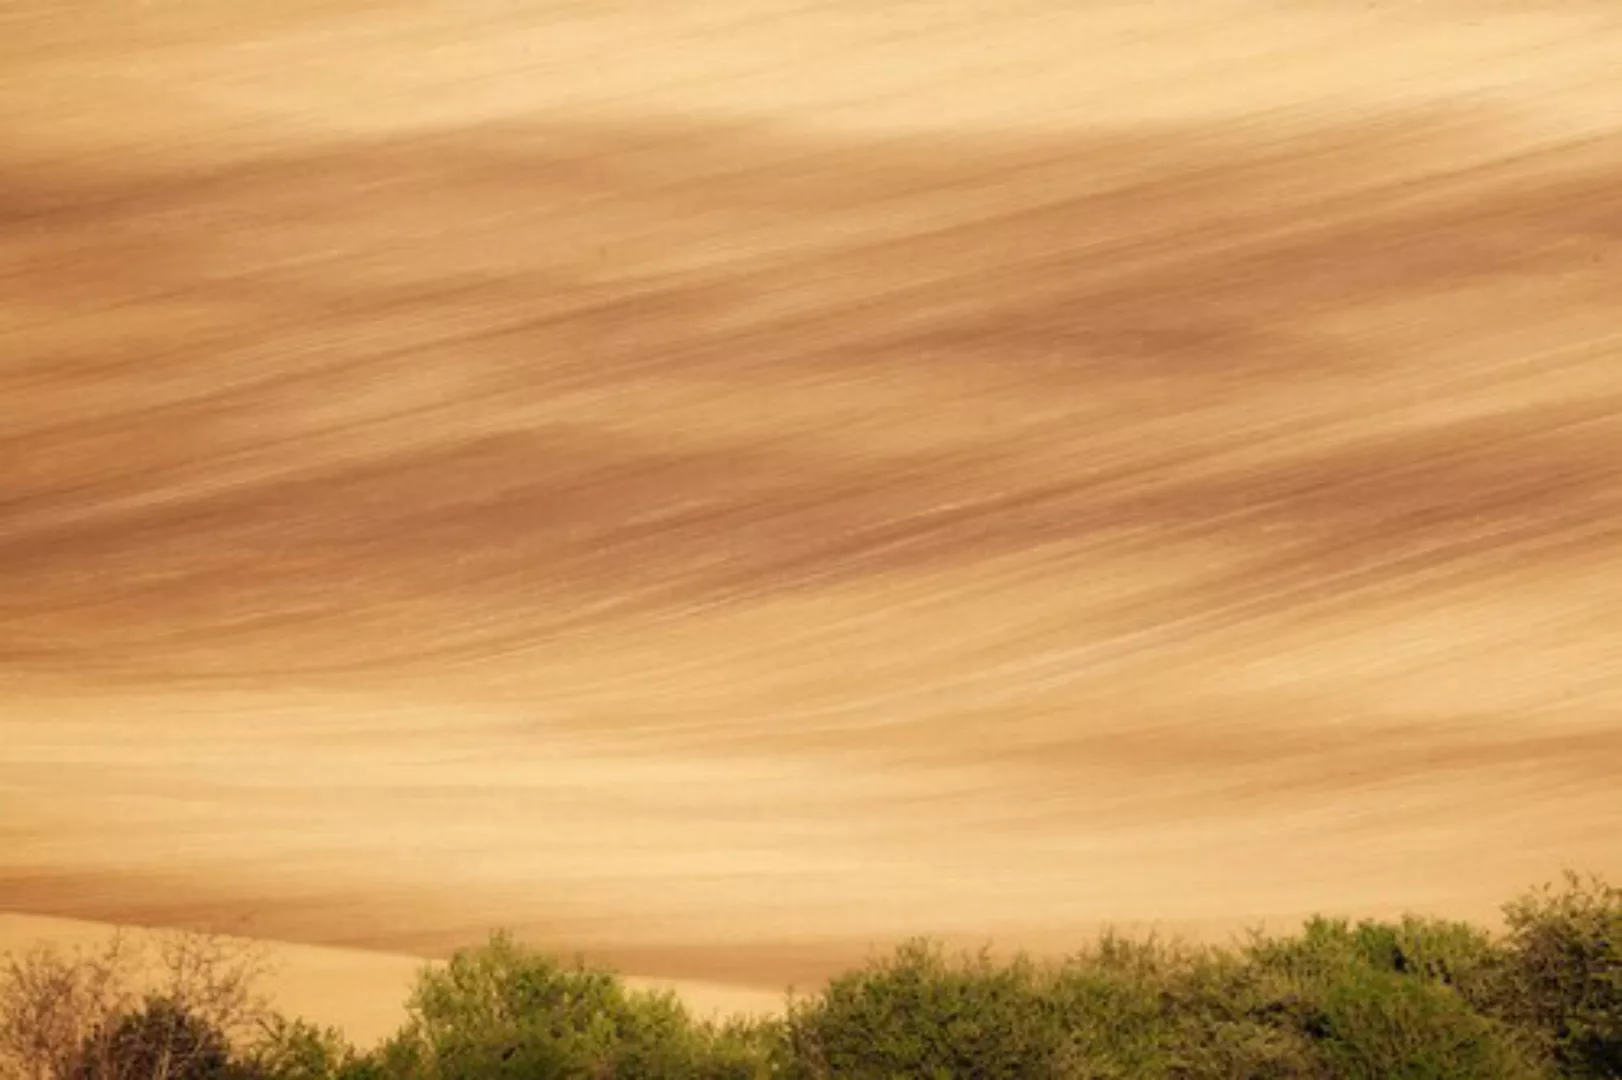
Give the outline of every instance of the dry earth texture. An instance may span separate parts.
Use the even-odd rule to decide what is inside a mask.
[[[370,1034],[397,1000],[402,956],[437,955],[498,925],[651,979],[699,981],[730,1003],[812,979],[909,933],[1053,950],[1108,922],[1206,934],[1319,909],[1489,916],[1500,899],[1563,868],[1622,869],[1622,5],[1610,0],[1001,0],[581,0],[0,0],[0,905],[10,937],[83,932],[55,919],[223,929],[310,947],[287,951],[304,1004]]]

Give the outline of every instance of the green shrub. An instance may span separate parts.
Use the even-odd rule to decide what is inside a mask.
[[[253,1080],[368,1080],[380,1074],[377,1064],[367,1055],[359,1054],[336,1029],[318,1027],[305,1021],[276,1016],[264,1023],[261,1036],[245,1055],[240,1067],[243,1074]]]
[[[1501,1016],[1530,1030],[1549,1048],[1566,1076],[1582,1078],[1622,1077],[1622,890],[1597,878],[1583,879],[1568,873],[1563,889],[1543,888],[1508,904],[1505,911],[1508,930],[1493,1003]]]
[[[1351,967],[1309,989],[1301,1013],[1304,1032],[1311,1037],[1330,1068],[1330,1075],[1347,1080],[1477,1080],[1481,1078],[1530,1078],[1546,1075],[1535,1054],[1510,1029],[1475,1011],[1455,990],[1436,983],[1373,968]]]
[[[1345,920],[1318,918],[1309,919],[1298,936],[1272,939],[1257,937],[1246,951],[1251,960],[1264,969],[1306,978],[1317,978],[1354,965],[1454,987],[1469,1000],[1478,1001],[1487,997],[1495,968],[1501,963],[1501,953],[1484,931],[1464,923],[1409,917],[1397,923],[1365,921],[1353,925]]]
[[[859,971],[838,978],[822,993],[791,1008],[786,1026],[793,1076],[808,1077],[1023,1077],[1083,1080],[1146,1078],[1261,1080],[1321,1076],[1307,1041],[1233,1005],[1229,993],[1236,965],[1203,952],[1106,936],[1096,947],[1057,966],[1039,966],[1021,958],[1000,966],[983,955],[950,962],[937,946],[915,941]]]
[[[792,1006],[786,1025],[791,1075],[807,1078],[976,1077],[1179,1080],[1530,1080],[1547,1074],[1538,1050],[1512,1028],[1477,1009],[1457,984],[1481,985],[1495,955],[1484,935],[1448,924],[1409,920],[1396,924],[1314,921],[1296,938],[1260,939],[1239,955],[1105,937],[1091,950],[1053,968],[1020,959],[1000,966],[984,956],[949,961],[936,946],[918,941],[833,982],[821,994]]]
[[[1149,1078],[1153,1080],[1264,1080],[1315,1076],[1313,1057],[1305,1041],[1273,1025],[1262,1011],[1248,1008],[1244,1002],[1252,989],[1245,969],[1230,957],[1105,937],[1098,948],[1071,959],[1058,971],[1051,994],[1070,1038],[1065,1075],[1090,1078]]]
[[[720,1029],[694,1020],[672,993],[628,991],[616,975],[579,966],[567,967],[500,934],[482,948],[458,952],[445,967],[424,971],[409,1004],[410,1022],[375,1058],[383,1075],[440,1080],[541,1080],[555,1077],[731,1080],[765,1074],[760,1048],[738,1029]]]
[[[791,1004],[786,1025],[794,1075],[807,1078],[982,1077],[987,1079],[1060,1077],[1066,1044],[1064,1027],[1035,967],[1022,960],[999,967],[983,955],[952,962],[935,945],[916,940],[861,970],[836,978],[818,996]]]
[[[1351,1080],[1538,1077],[1547,1073],[1542,1056],[1526,1036],[1485,1011],[1501,956],[1486,935],[1466,925],[1409,918],[1397,923],[1321,919],[1311,920],[1297,937],[1254,940],[1244,955],[1251,969],[1253,1004],[1274,1023],[1309,1040],[1327,1076]]]

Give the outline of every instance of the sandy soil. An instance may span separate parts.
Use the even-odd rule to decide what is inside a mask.
[[[1061,949],[1105,922],[1204,934],[1319,909],[1491,916],[1501,898],[1566,866],[1622,871],[1622,67],[1622,8],[1609,1],[768,1],[0,1],[0,912],[0,936],[70,932],[40,917],[224,929],[293,944],[289,963],[311,977],[290,999],[370,1033],[408,964],[503,926],[646,977],[749,992],[807,983],[903,934]]]

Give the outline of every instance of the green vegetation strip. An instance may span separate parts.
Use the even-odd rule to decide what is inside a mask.
[[[672,994],[631,991],[612,973],[562,963],[502,935],[421,972],[402,1029],[373,1050],[356,1050],[339,1033],[267,1011],[253,995],[254,963],[211,939],[175,938],[150,962],[117,940],[101,953],[69,955],[43,948],[8,961],[0,975],[0,1076],[47,1080],[529,1080],[829,1078],[1050,1078],[1054,1080],[1320,1078],[1411,1080],[1622,1077],[1622,889],[1573,876],[1508,904],[1505,933],[1495,936],[1467,924],[1418,918],[1387,922],[1314,919],[1291,937],[1256,936],[1233,948],[1199,948],[1106,935],[1072,958],[1052,963],[947,955],[931,942],[913,942],[790,1003],[782,1018],[696,1019]]]

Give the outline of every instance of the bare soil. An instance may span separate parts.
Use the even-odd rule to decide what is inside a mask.
[[[0,1],[0,912],[0,937],[85,933],[60,919],[222,929],[288,944],[289,1001],[373,1034],[389,1024],[410,957],[438,955],[497,926],[746,1008],[913,933],[1056,951],[1107,923],[1208,936],[1322,909],[1491,917],[1499,900],[1566,867],[1622,870],[1622,8],[1605,0],[1385,0],[752,2]]]

